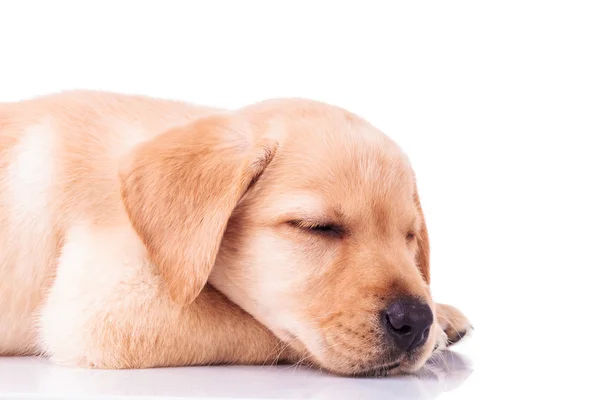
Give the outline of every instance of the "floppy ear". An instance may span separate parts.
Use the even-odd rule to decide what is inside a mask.
[[[262,172],[274,156],[277,146],[277,142],[266,140],[257,144],[233,128],[225,116],[215,116],[197,121],[187,126],[174,129],[136,147],[127,163],[120,171],[122,199],[131,223],[147,248],[150,257],[165,281],[172,298],[180,304],[189,304],[196,298],[206,283],[216,257],[229,218],[240,199],[252,183]]]
[[[420,230],[417,235],[417,264],[424,279],[429,286],[430,282],[430,254],[428,232],[417,189],[415,184],[414,200],[419,214],[421,218],[421,225]]]

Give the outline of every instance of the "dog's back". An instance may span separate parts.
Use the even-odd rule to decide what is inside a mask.
[[[76,218],[84,217],[99,225],[110,224],[126,217],[122,210],[118,178],[118,163],[135,144],[147,140],[174,125],[179,125],[215,111],[183,103],[107,93],[75,91],[9,104],[0,104],[0,325],[0,355],[15,354],[30,354],[39,352],[35,328],[37,313],[44,301],[45,295],[52,282],[64,234]]]

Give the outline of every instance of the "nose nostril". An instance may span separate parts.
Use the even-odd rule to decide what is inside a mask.
[[[412,333],[412,329],[411,327],[407,325],[404,325],[395,331],[401,335],[408,335]]]
[[[384,317],[383,321],[385,328],[390,335],[390,338],[395,346],[402,351],[410,351],[424,344],[427,340],[430,334],[430,328],[433,322],[433,315],[429,305],[410,299],[400,299],[389,305],[383,312]]]

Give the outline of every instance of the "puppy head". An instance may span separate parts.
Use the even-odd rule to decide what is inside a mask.
[[[395,368],[410,372],[419,368],[430,355],[434,344],[433,305],[429,291],[429,253],[426,229],[411,168],[405,156],[391,140],[363,120],[339,108],[305,100],[280,100],[261,103],[228,115],[210,117],[166,133],[140,146],[122,175],[123,201],[133,224],[163,276],[173,298],[180,303],[192,302],[209,278],[212,284],[314,363],[329,370],[344,374],[384,373]]]

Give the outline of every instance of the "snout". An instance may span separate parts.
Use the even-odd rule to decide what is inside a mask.
[[[409,352],[416,349],[421,346],[427,341],[433,321],[433,314],[431,308],[426,304],[416,299],[410,298],[403,298],[395,301],[388,305],[382,313],[381,321],[385,332],[391,343],[398,352]]]
[[[312,356],[311,361],[330,371],[344,375],[363,376],[380,376],[392,373],[411,373],[419,369],[431,355],[435,344],[434,317],[432,310],[426,301],[414,297],[404,296],[391,302],[378,295],[379,302],[370,309],[364,309],[360,312],[342,311],[327,315],[319,326],[320,337],[318,341],[307,341],[302,343]]]

